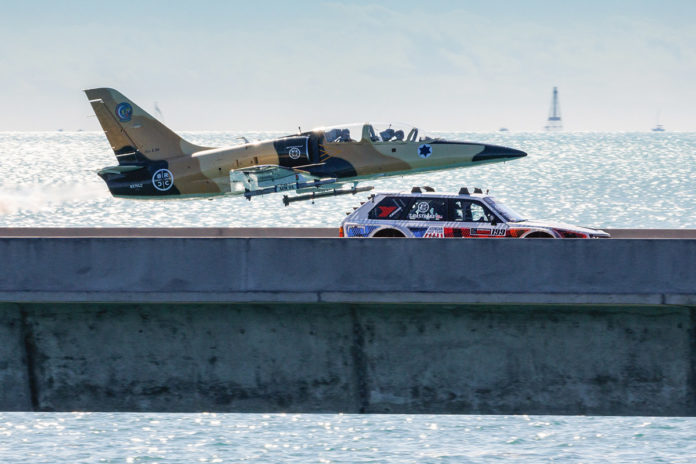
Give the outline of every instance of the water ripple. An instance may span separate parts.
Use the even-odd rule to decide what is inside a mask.
[[[583,225],[610,228],[696,228],[696,191],[691,183],[696,174],[696,133],[492,133],[441,133],[444,137],[506,145],[527,151],[529,156],[518,161],[373,181],[377,191],[407,190],[414,185],[432,185],[439,191],[457,191],[462,185],[487,187],[496,197],[530,218],[550,218]],[[239,197],[158,201],[113,199],[96,173],[98,169],[116,162],[103,134],[95,132],[52,133],[0,132],[0,226],[5,227],[182,227],[189,226],[212,227],[335,227],[367,194],[282,206],[280,195],[271,195],[249,201]],[[254,141],[281,134],[262,132],[192,132],[183,134],[193,142],[210,146],[239,143],[236,137],[243,135]]]
[[[690,462],[696,454],[696,418],[509,416],[286,414],[209,414],[85,413],[0,413],[0,461],[18,463],[63,463],[92,462],[111,463],[272,462],[385,463],[475,463],[497,461],[532,462]]]

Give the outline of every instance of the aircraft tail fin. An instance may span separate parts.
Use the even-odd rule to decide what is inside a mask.
[[[98,88],[85,90],[86,95],[90,102],[110,144],[117,157],[138,152],[145,157],[151,160],[163,160],[190,155],[197,151],[208,149],[188,142],[175,133],[119,92],[110,88]]]

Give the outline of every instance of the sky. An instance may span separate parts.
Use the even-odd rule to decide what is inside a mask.
[[[166,125],[175,130],[294,130],[350,122],[407,122],[428,130],[455,131],[494,131],[503,126],[515,131],[541,131],[548,115],[553,87],[557,85],[564,128],[574,131],[645,131],[659,122],[672,131],[696,131],[696,1],[626,1],[499,1],[264,1],[152,1],[0,0],[0,102],[0,130],[100,130],[81,89],[113,86],[152,114],[156,101]]]

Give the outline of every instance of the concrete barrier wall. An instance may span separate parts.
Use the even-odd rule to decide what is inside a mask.
[[[13,302],[51,301],[66,302],[344,302],[515,303],[660,304],[694,304],[696,300],[696,240],[394,240],[205,238],[0,238],[0,301]]]
[[[554,307],[431,305],[251,305],[89,304],[2,304],[0,310],[3,318],[0,405],[1,410],[192,411],[245,411],[417,413],[695,415],[693,310],[679,307]]]
[[[278,411],[695,415],[695,362],[696,240],[384,240],[203,238],[1,238],[0,247],[0,410]]]

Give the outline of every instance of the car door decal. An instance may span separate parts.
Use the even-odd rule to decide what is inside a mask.
[[[469,229],[467,228],[456,228],[444,227],[444,236],[447,238],[465,238],[470,236]]]
[[[479,236],[477,237],[484,236],[490,236],[491,234],[491,229],[485,228],[471,228],[470,231],[471,236]]]
[[[413,233],[414,237],[421,238],[423,237],[427,230],[427,228],[409,227],[409,230]]]
[[[426,238],[445,238],[444,231],[443,227],[428,227],[423,237]]]
[[[346,232],[346,237],[367,237],[373,231],[379,227],[377,226],[349,226]]]

